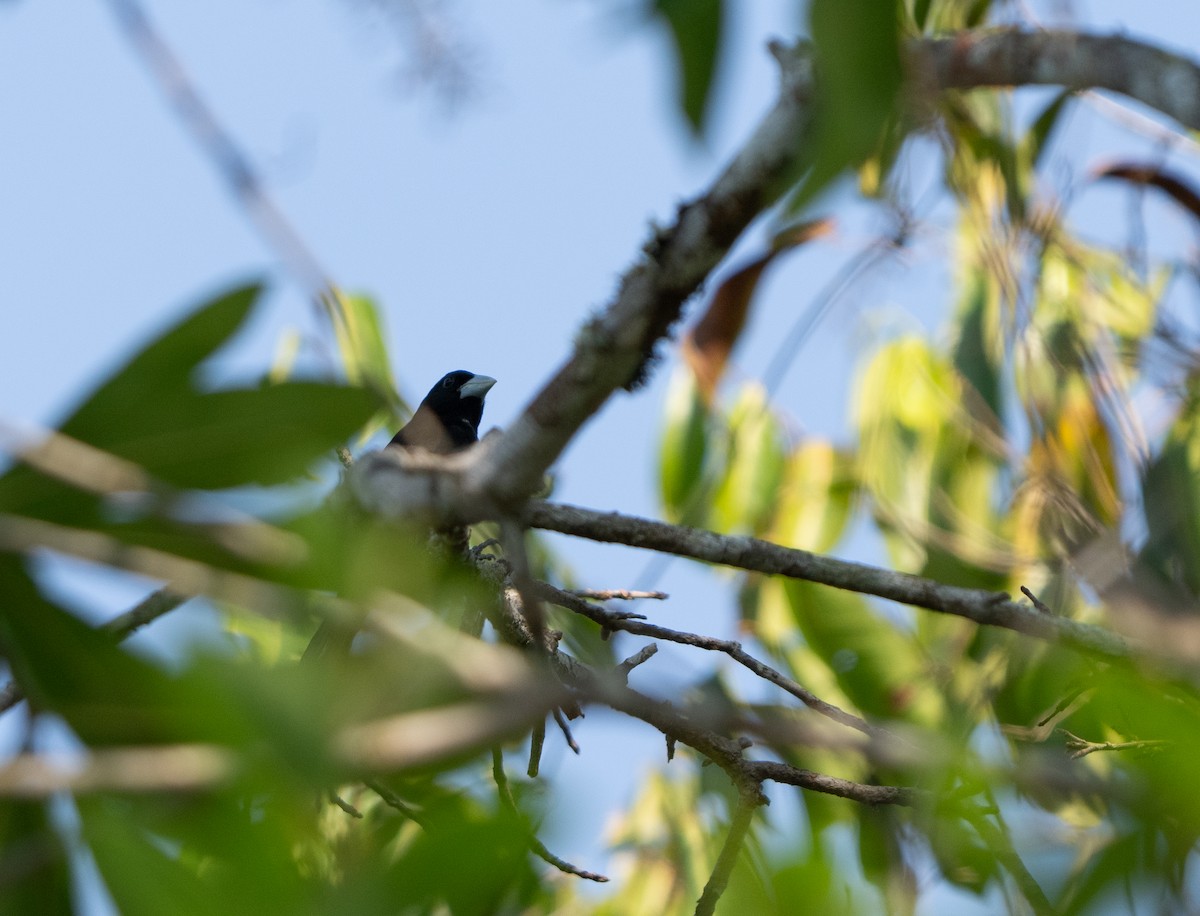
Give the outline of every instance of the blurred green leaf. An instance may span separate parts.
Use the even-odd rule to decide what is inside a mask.
[[[0,912],[15,914],[54,913],[71,913],[71,877],[66,849],[51,822],[48,802],[6,799],[0,806]]]
[[[183,916],[223,916],[232,902],[219,897],[163,843],[158,842],[135,822],[130,820],[120,804],[103,798],[79,801],[84,836],[119,912],[133,916],[160,916],[164,913],[177,913]]]
[[[369,388],[381,394],[387,401],[387,414],[379,419],[381,423],[391,426],[403,423],[410,412],[397,391],[379,309],[375,301],[367,295],[339,295],[341,321],[335,322],[335,332],[347,379],[354,385]]]
[[[876,150],[893,113],[894,102],[903,80],[899,48],[899,14],[895,0],[813,0],[809,8],[810,32],[817,49],[818,82],[816,151],[812,169],[792,205],[797,208],[810,201],[848,167],[857,166]]]
[[[678,64],[679,104],[694,134],[699,136],[705,128],[713,90],[713,81],[721,53],[725,18],[724,0],[653,0],[652,11],[666,21],[675,47]]]
[[[220,489],[252,484],[275,484],[294,479],[345,441],[380,407],[375,395],[364,389],[311,382],[291,382],[257,389],[196,393],[175,392],[175,396],[135,410],[135,404],[126,404],[124,417],[114,414],[107,430],[88,441],[137,463],[159,479],[184,488]]]
[[[873,611],[864,596],[798,580],[787,580],[783,586],[796,621],[808,644],[834,673],[842,690],[864,714],[882,719],[901,718],[932,726],[938,724],[942,713],[943,701],[929,680],[921,653],[908,636],[889,624]]]
[[[962,297],[959,307],[959,337],[953,354],[954,366],[976,396],[965,399],[965,406],[978,421],[998,433],[1005,408],[1003,401],[1001,350],[998,325],[999,311],[993,278],[983,267],[971,267],[964,279]]]
[[[670,520],[699,525],[700,520],[696,513],[699,509],[698,493],[702,485],[708,444],[710,416],[692,373],[680,366],[672,375],[668,389],[659,461],[660,490],[666,515]]]
[[[744,386],[730,413],[728,421],[728,445],[724,472],[713,496],[710,524],[716,530],[726,533],[740,532],[759,533],[769,522],[776,508],[777,493],[783,474],[785,460],[781,430],[766,399],[766,392],[759,384],[752,383]]]
[[[255,483],[279,483],[296,477],[358,429],[379,406],[376,396],[363,389],[315,382],[298,382],[248,389],[207,392],[197,389],[197,367],[243,326],[262,290],[252,285],[208,302],[142,350],[91,395],[60,427],[64,434],[140,465],[158,480],[179,487],[226,488]],[[94,500],[19,465],[0,478],[0,507],[64,521],[83,514]]]
[[[229,709],[212,702],[209,684],[171,676],[116,646],[111,635],[92,628],[46,599],[38,590],[18,557],[0,554],[0,594],[6,598],[0,609],[0,645],[17,681],[35,709],[55,712],[62,716],[82,740],[90,744],[149,744],[162,742],[216,740],[241,743],[253,737],[241,728],[236,707]]]
[[[530,902],[537,888],[536,876],[531,865],[525,826],[520,819],[502,806],[490,811],[466,796],[448,799],[428,816],[436,826],[416,835],[389,871],[387,879],[391,899],[422,912],[430,912],[444,906],[453,914],[488,914],[500,912],[519,912]],[[469,867],[469,880],[464,880],[463,867]]]
[[[838,543],[851,517],[857,490],[854,459],[825,440],[809,440],[787,456],[783,479],[779,492],[770,539],[783,545],[816,552],[828,552]]]
[[[1036,169],[1047,149],[1069,101],[1073,99],[1076,91],[1068,89],[1060,91],[1053,99],[1039,114],[1030,127],[1022,141],[1022,153],[1030,168]]]

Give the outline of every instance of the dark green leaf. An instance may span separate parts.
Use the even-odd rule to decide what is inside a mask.
[[[723,0],[654,0],[653,12],[667,21],[677,54],[679,69],[680,106],[693,132],[698,135],[703,131],[711,99],[713,79],[720,55],[725,14]]]
[[[160,916],[164,913],[204,916],[227,916],[226,902],[216,898],[203,881],[177,857],[129,818],[122,805],[107,799],[94,799],[80,802],[84,836],[119,911],[128,916]]]
[[[221,489],[250,484],[275,484],[296,478],[361,427],[380,406],[375,396],[365,389],[310,382],[291,382],[262,388],[201,393],[180,391],[168,400],[148,403],[142,397],[140,410],[130,403],[123,414],[114,413],[106,430],[96,432],[90,442],[141,465],[156,478],[183,488]]]
[[[0,609],[0,648],[12,668],[14,676],[34,708],[59,713],[85,742],[96,744],[141,744],[193,740],[243,740],[251,737],[235,724],[238,712],[209,702],[208,684],[172,677],[118,647],[111,636],[92,628],[46,599],[36,588],[18,557],[0,554],[0,593],[6,598]]]
[[[703,475],[708,445],[709,412],[698,389],[694,375],[690,371],[681,368],[673,374],[667,395],[665,423],[660,451],[660,491],[667,516],[673,520],[684,520],[691,525],[699,523],[696,513],[699,509],[698,492],[703,483]]]
[[[1076,93],[1072,90],[1062,90],[1042,111],[1031,126],[1025,138],[1026,153],[1031,167],[1036,168],[1047,148],[1067,103]]]
[[[999,428],[1000,419],[1004,414],[1000,370],[996,357],[998,349],[994,340],[994,324],[998,319],[992,300],[993,280],[983,269],[972,269],[966,279],[963,302],[960,306],[959,337],[953,356],[955,368],[969,385],[975,396],[967,399],[966,406],[979,422],[994,430]]]
[[[818,54],[817,149],[813,167],[793,205],[798,206],[811,200],[848,167],[857,166],[877,149],[882,134],[893,115],[894,102],[902,82],[897,8],[894,0],[813,0],[810,9],[810,29]]]
[[[71,912],[71,880],[65,848],[50,821],[48,803],[7,800],[0,808],[0,912],[15,914],[51,914]]]

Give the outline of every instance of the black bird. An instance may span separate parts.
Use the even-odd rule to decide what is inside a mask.
[[[445,375],[427,394],[408,423],[398,431],[389,443],[389,447],[413,448],[419,447],[438,454],[446,454],[461,450],[478,441],[478,429],[482,416],[486,394],[497,381],[493,378],[457,369]]]
[[[394,436],[387,447],[404,449],[421,448],[437,454],[447,454],[462,450],[477,442],[486,394],[496,383],[495,379],[463,370],[455,370],[443,376],[426,395],[409,421]],[[320,625],[303,654],[302,660],[316,657],[346,655],[355,634],[354,628],[327,620]],[[463,525],[436,532],[445,550],[459,554],[465,553],[469,542],[470,529]]]

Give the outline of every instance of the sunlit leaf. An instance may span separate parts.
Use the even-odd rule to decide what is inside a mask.
[[[818,552],[827,552],[839,541],[850,518],[857,489],[854,463],[850,457],[827,441],[811,440],[804,443],[788,456],[770,539],[785,545]]]
[[[725,532],[760,531],[769,521],[775,509],[778,488],[783,475],[785,457],[783,452],[782,433],[766,399],[765,391],[758,385],[750,384],[745,386],[728,419],[728,445],[724,474],[713,495],[711,523],[715,529]]]
[[[694,515],[700,508],[697,494],[702,484],[708,445],[709,414],[692,373],[682,368],[673,373],[668,390],[659,462],[660,492],[668,518],[698,525],[699,519]]]
[[[338,345],[347,379],[353,384],[373,389],[385,398],[388,406],[385,418],[380,419],[390,425],[400,424],[407,419],[408,407],[397,392],[379,308],[373,299],[364,295],[341,294],[339,298],[341,320],[334,324]]]

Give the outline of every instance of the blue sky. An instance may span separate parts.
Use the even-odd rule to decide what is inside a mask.
[[[204,4],[147,2],[147,10],[211,106],[259,169],[269,192],[338,285],[375,296],[383,309],[400,387],[414,399],[449,368],[466,368],[497,377],[484,424],[505,425],[562,360],[583,317],[606,302],[656,220],[667,221],[678,202],[704,188],[773,98],[775,73],[764,42],[797,31],[793,4],[777,0],[740,3],[709,141],[693,143],[675,109],[669,45],[660,31],[612,10],[620,4],[559,0],[450,3],[469,45],[473,93],[451,112],[429,87],[404,85],[405,50],[369,3],[340,0],[212,0]],[[229,373],[261,371],[285,330],[319,341],[325,330],[172,112],[118,31],[106,3],[0,2],[0,221],[0,421],[49,424],[135,344],[204,295],[249,277],[268,277],[273,288],[269,310],[227,364]],[[857,362],[880,324],[935,328],[948,302],[947,250],[934,243],[871,275],[838,304],[794,359],[775,400],[795,430],[844,437],[847,427],[845,391]],[[654,452],[670,358],[644,393],[616,396],[561,460],[559,499],[591,506],[655,515]],[[596,713],[578,731],[584,758],[547,757],[572,812],[549,839],[553,849],[589,868],[608,869],[599,842],[607,816],[663,753],[659,737]],[[788,260],[769,279],[748,338],[738,350],[736,377],[752,376],[769,362],[783,333],[842,262],[887,228],[874,210],[856,206],[832,240]],[[1200,46],[1200,8],[1188,0],[1138,5],[1106,2],[1033,4],[1052,23],[1068,8],[1093,31],[1120,29],[1194,55]],[[663,624],[733,636],[733,604],[712,590],[712,575],[674,562],[661,584],[675,599],[654,612]],[[646,558],[618,548],[555,539],[583,583],[598,587],[629,586]],[[1083,163],[1152,145],[1082,110],[1061,142]],[[67,594],[87,594],[103,617],[127,608],[145,586],[76,575],[58,581]],[[1072,215],[1091,233],[1124,223],[1129,199],[1117,189],[1081,193]],[[669,663],[646,665],[643,683],[668,689],[700,676],[710,659],[672,652]],[[1151,209],[1152,244],[1181,258],[1195,242],[1190,228],[1174,211]],[[145,640],[148,648],[184,639],[196,629],[183,611]],[[615,757],[627,762],[627,781],[609,779]],[[930,218],[946,227],[949,217],[934,207]],[[917,165],[913,181],[934,185]],[[868,538],[847,550],[870,553]]]

